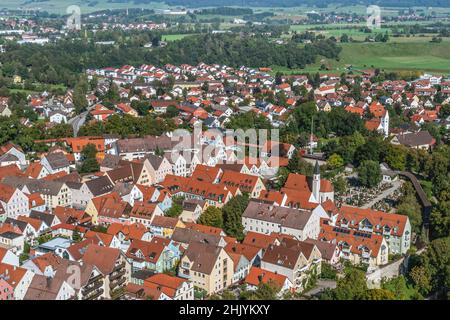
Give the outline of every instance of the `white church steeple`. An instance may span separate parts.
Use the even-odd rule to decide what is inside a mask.
[[[320,167],[317,160],[316,160],[313,177],[312,188],[312,193],[317,202],[319,203],[321,202],[320,195],[320,183],[321,185],[320,178]]]

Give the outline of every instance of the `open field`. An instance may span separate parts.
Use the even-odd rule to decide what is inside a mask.
[[[272,66],[274,74],[278,71],[288,73],[316,72],[325,73],[331,72],[340,73],[344,71],[346,67],[351,66],[353,70],[361,70],[373,67],[383,69],[389,71],[420,71],[443,74],[450,74],[450,41],[439,43],[417,42],[393,43],[353,43],[341,44],[343,49],[340,55],[339,61],[324,58],[311,65],[304,69],[289,69]],[[330,69],[328,70],[319,70],[322,63]]]

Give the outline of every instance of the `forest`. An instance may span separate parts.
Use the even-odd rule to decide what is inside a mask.
[[[132,44],[112,46],[101,46],[81,40],[63,40],[43,46],[9,44],[5,53],[0,55],[3,76],[9,78],[15,75],[20,75],[23,79],[42,83],[57,84],[63,84],[73,88],[78,78],[79,74],[89,68],[118,67],[125,65],[133,65],[138,66],[145,63],[159,65],[185,63],[195,65],[201,62],[223,64],[235,67],[244,65],[252,67],[262,67],[274,65],[292,68],[302,68],[315,62],[318,54],[329,58],[338,58],[341,48],[334,42],[330,40],[321,40],[301,47],[292,41],[282,45],[271,43],[266,37],[258,36],[243,36],[232,34],[215,35],[206,34],[186,37],[182,40],[170,42],[164,47],[159,47],[149,50],[143,47],[143,41],[136,41]],[[152,37],[148,35],[148,40],[153,41]]]

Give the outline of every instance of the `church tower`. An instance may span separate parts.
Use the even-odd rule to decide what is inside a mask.
[[[320,197],[320,173],[320,168],[317,160],[316,160],[313,177],[312,188],[312,192],[317,202],[319,203],[321,202]]]

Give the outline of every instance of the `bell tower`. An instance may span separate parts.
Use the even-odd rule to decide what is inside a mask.
[[[319,203],[321,202],[320,195],[320,185],[321,181],[320,176],[320,167],[317,160],[316,160],[313,177],[312,188],[312,192],[317,202]]]

